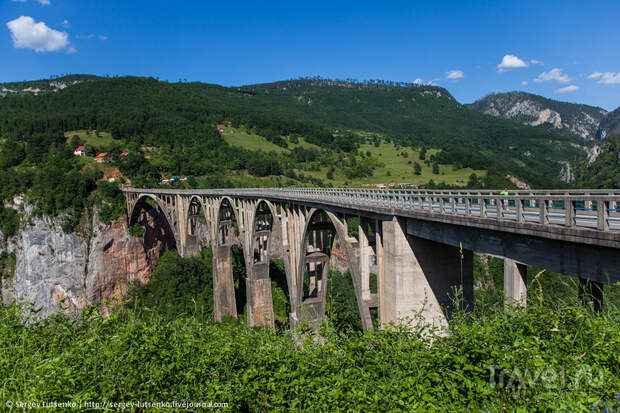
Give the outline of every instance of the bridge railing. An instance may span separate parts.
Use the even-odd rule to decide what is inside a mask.
[[[140,192],[170,194],[193,194],[207,196],[228,196],[268,198],[317,202],[363,209],[369,207],[392,209],[396,215],[399,211],[458,216],[466,218],[524,223],[533,223],[548,226],[560,226],[568,228],[587,228],[600,231],[620,231],[620,190],[524,190],[508,191],[507,195],[495,190],[478,190],[474,191],[456,190],[439,190],[318,188],[184,190],[122,188],[126,192]]]

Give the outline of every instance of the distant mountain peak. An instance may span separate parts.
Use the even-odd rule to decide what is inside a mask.
[[[607,115],[607,111],[599,107],[557,101],[525,92],[516,91],[512,92],[491,94],[471,104],[464,105],[470,109],[493,116],[511,119],[530,126],[544,126],[569,136],[576,137],[586,140],[592,140],[596,138],[600,122]]]
[[[45,79],[29,81],[15,82],[9,82],[0,84],[0,97],[3,97],[11,95],[26,95],[30,94],[35,95],[43,94],[49,92],[55,92],[77,84],[89,81],[104,79],[94,75],[84,75],[78,74],[76,75],[68,75],[52,77]]]

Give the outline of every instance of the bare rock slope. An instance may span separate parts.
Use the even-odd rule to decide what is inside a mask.
[[[520,92],[509,92],[505,93],[491,94],[471,104],[465,105],[469,109],[490,115],[514,120],[527,125],[534,126],[542,125],[566,135],[587,140],[592,140],[596,138],[600,122],[608,114],[604,109],[586,105],[555,101],[541,96]]]
[[[29,216],[24,222],[30,222],[0,247],[16,257],[13,273],[1,280],[2,299],[4,303],[21,302],[36,313],[37,317],[44,318],[57,312],[78,313],[86,306],[96,304],[103,300],[117,300],[124,296],[130,283],[134,281],[145,283],[151,279],[153,269],[165,247],[169,244],[160,228],[160,216],[146,214],[146,237],[132,237],[128,233],[125,217],[121,217],[107,225],[102,224],[95,216],[81,232],[65,234],[56,220],[46,216],[40,217]]]

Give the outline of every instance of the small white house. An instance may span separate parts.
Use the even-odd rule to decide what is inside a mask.
[[[75,149],[74,154],[76,156],[85,156],[85,150],[84,146],[79,146]]]

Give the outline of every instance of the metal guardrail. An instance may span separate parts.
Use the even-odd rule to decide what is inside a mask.
[[[318,203],[354,207],[358,209],[371,208],[390,208],[396,215],[400,211],[407,213],[422,211],[434,214],[488,219],[492,220],[586,229],[608,232],[620,231],[620,190],[523,190],[509,191],[507,196],[496,190],[478,190],[474,191],[448,190],[369,189],[329,188],[276,188],[195,190],[145,189],[122,187],[123,191],[129,193],[144,193],[174,195],[179,194],[189,195],[267,198]]]

